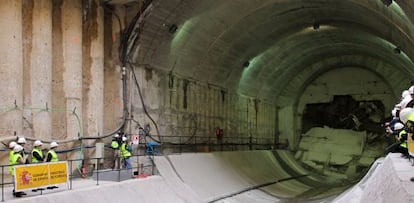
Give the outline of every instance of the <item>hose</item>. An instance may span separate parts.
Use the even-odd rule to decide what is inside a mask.
[[[155,121],[150,115],[145,105],[141,90],[134,70],[134,66],[128,61],[129,66],[130,64],[132,74],[136,85],[138,90],[139,95],[142,105],[144,112],[150,120],[151,120],[155,127],[157,132],[158,140],[154,138],[149,135],[153,140],[159,143],[161,143],[161,140],[159,130],[157,125]]]
[[[138,90],[139,95],[143,108],[144,112],[154,125],[156,129],[157,133],[158,139],[156,139],[148,134],[147,135],[156,142],[161,143],[160,133],[157,125],[153,118],[149,114],[146,108],[140,87],[135,73],[133,64],[130,63],[129,56],[130,54],[128,50],[128,44],[132,42],[133,46],[140,40],[140,35],[142,31],[142,20],[137,24],[138,20],[142,19],[142,14],[148,9],[152,2],[152,0],[144,0],[142,5],[138,13],[134,17],[127,29],[122,35],[120,46],[120,59],[123,67],[129,66]],[[132,33],[136,28],[138,25],[138,34],[131,39]]]

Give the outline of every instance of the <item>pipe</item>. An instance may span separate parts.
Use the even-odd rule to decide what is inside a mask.
[[[141,89],[138,82],[134,69],[134,67],[128,60],[128,63],[130,66],[131,71],[137,87],[140,98],[144,112],[150,120],[151,120],[155,127],[157,132],[158,140],[154,138],[149,135],[147,135],[155,141],[159,143],[161,143],[161,140],[159,130],[157,125],[155,121],[149,114],[146,108],[143,98],[142,94]]]

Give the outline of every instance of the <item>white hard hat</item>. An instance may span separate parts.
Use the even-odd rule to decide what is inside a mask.
[[[394,124],[394,130],[400,130],[404,128],[404,125],[402,123],[398,122]]]
[[[123,136],[122,139],[122,141],[126,141],[127,139],[127,138]]]
[[[16,144],[16,145],[13,149],[14,152],[19,152],[23,150],[23,147],[20,145]]]
[[[396,117],[397,108],[394,108],[391,113],[393,117]]]
[[[408,121],[408,117],[414,113],[414,109],[409,107],[402,109],[399,114],[400,121],[404,124]]]
[[[25,144],[26,143],[26,139],[24,137],[20,137],[20,139],[19,137],[17,143],[20,144]]]
[[[51,148],[53,148],[59,146],[57,142],[51,142],[50,147]]]
[[[410,91],[408,90],[404,90],[402,93],[401,98],[406,98],[404,97],[410,96]]]
[[[407,107],[408,103],[412,100],[411,96],[409,96],[405,98],[399,103],[400,109],[403,109]]]
[[[397,108],[395,109],[401,110],[401,102],[397,104],[396,104],[394,108]]]
[[[17,145],[17,143],[13,141],[9,143],[9,148],[12,149]]]
[[[34,146],[41,146],[43,143],[39,140],[37,140],[34,142]]]
[[[408,90],[410,94],[414,94],[414,86],[411,86]]]
[[[117,133],[113,135],[115,136],[113,137],[118,138],[119,136],[119,134]]]

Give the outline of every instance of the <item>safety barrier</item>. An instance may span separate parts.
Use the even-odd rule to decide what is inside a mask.
[[[100,181],[114,181],[119,182],[127,179],[143,177],[155,174],[155,166],[153,162],[149,156],[141,155],[134,155],[130,158],[132,161],[132,169],[127,169],[122,167],[118,169],[118,168],[105,167],[105,164],[99,164],[107,162],[113,163],[116,159],[95,158],[81,159],[67,160],[68,164],[68,173],[69,178],[68,185],[68,189],[72,191],[73,185],[73,179],[90,178],[95,179],[98,186]],[[1,199],[4,203],[5,199],[5,187],[14,187],[14,182],[11,175],[8,172],[10,165],[1,165]],[[52,188],[40,188],[31,191],[41,191],[48,189],[54,189]],[[82,167],[78,167],[79,163],[83,163]],[[21,166],[22,164],[15,166]],[[126,177],[125,174],[129,174]],[[110,178],[105,178],[105,176]],[[122,165],[122,159],[121,162]]]
[[[144,144],[140,143],[134,150],[133,154],[136,154],[131,157],[133,165],[131,172],[135,177],[140,177],[150,175],[154,175],[156,171],[156,167],[153,161],[153,156],[162,155],[165,149],[169,153],[199,152],[218,151],[253,150],[272,149],[280,149],[279,145],[274,143],[274,138],[260,138],[233,136],[225,136],[219,139],[215,136],[160,136],[162,143],[157,143],[146,139]],[[105,180],[115,181],[119,182],[123,180],[133,178],[130,176],[125,176],[127,169],[112,169],[112,165],[116,159],[112,158],[88,158],[67,160],[68,164],[69,180],[68,187],[70,191],[73,186],[72,181],[76,179],[89,178],[95,179],[98,186],[100,181]],[[13,186],[13,182],[8,172],[9,165],[1,165],[1,191],[2,201],[5,201],[5,187]],[[81,147],[86,150],[95,148],[93,146],[84,146],[74,149],[58,151],[58,154],[65,154],[69,152],[80,150]],[[108,143],[105,148],[109,153],[113,153]],[[43,192],[42,187],[38,191]],[[89,153],[85,151],[87,155]]]

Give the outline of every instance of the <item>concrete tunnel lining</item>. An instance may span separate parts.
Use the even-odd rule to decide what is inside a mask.
[[[386,87],[383,93],[391,97],[384,102],[387,106],[397,100],[401,91],[406,89],[414,73],[413,66],[414,50],[412,37],[414,33],[412,9],[414,2],[404,2],[398,7],[399,0],[387,7],[379,0],[354,0],[346,1],[320,0],[206,1],[199,0],[167,1],[154,0],[132,32],[139,39],[125,46],[134,48],[128,57],[128,77],[133,78],[130,68],[138,73],[138,82],[128,80],[128,96],[122,95],[123,91],[119,79],[123,77],[117,53],[111,53],[104,66],[103,51],[96,58],[92,49],[109,42],[111,52],[116,52],[118,29],[112,21],[104,36],[102,29],[98,37],[105,37],[105,43],[94,38],[93,31],[87,29],[89,24],[95,21],[104,24],[104,20],[97,16],[86,23],[82,17],[84,6],[80,1],[72,5],[66,1],[53,4],[46,14],[53,14],[53,45],[48,56],[53,56],[52,67],[46,69],[51,78],[43,78],[52,92],[41,92],[40,100],[33,103],[30,97],[36,96],[35,88],[43,83],[29,83],[36,78],[28,72],[37,70],[24,63],[25,69],[12,79],[4,78],[12,84],[22,80],[24,88],[16,87],[16,93],[7,92],[5,103],[11,103],[10,97],[23,99],[23,105],[39,105],[43,98],[53,101],[53,106],[63,106],[71,110],[77,107],[85,126],[76,126],[70,116],[57,119],[56,113],[49,116],[53,121],[46,122],[50,127],[43,127],[34,111],[17,110],[8,124],[22,123],[26,116],[33,116],[35,127],[30,127],[30,122],[16,125],[17,130],[37,138],[49,138],[49,134],[53,134],[53,139],[71,139],[77,132],[92,137],[121,123],[117,111],[122,113],[128,104],[131,115],[143,124],[159,125],[163,136],[175,143],[180,139],[173,136],[189,136],[203,144],[206,136],[212,137],[215,145],[214,127],[223,127],[228,135],[244,141],[250,139],[250,147],[246,143],[236,150],[255,149],[265,146],[278,146],[278,138],[288,138],[291,150],[296,148],[301,126],[300,117],[303,110],[305,90],[321,75],[340,69],[355,68],[355,74],[367,71],[377,76]],[[310,197],[319,193],[313,189],[321,186],[322,178],[317,178],[309,183],[286,182],[279,188],[268,188],[288,197]],[[268,177],[251,177],[258,174],[242,171],[249,168],[238,168],[239,161],[233,157],[220,164],[219,168],[232,163],[227,172],[242,170],[236,187],[263,183]],[[275,165],[273,159],[279,159],[279,154],[273,154],[273,158],[265,154],[268,161],[255,160],[260,165],[272,164],[280,174],[300,166],[292,155]],[[130,19],[135,8],[122,5],[113,10],[126,7],[120,18]],[[23,33],[17,44],[25,44],[30,33]],[[41,38],[33,38],[28,47],[42,42]],[[193,183],[201,180],[195,177],[185,177],[187,182]],[[22,34],[18,29],[10,33],[6,32],[7,37]],[[117,13],[107,13],[106,20],[112,19]],[[23,63],[30,56],[24,48]],[[76,12],[75,23],[67,16]],[[151,124],[148,118],[150,113],[156,121]],[[202,188],[198,193],[209,193],[208,188]],[[123,103],[122,96],[128,97],[130,103]],[[179,166],[181,171],[189,170],[189,166]],[[175,33],[170,29],[174,24],[178,27]],[[42,134],[42,129],[48,129],[53,132]],[[137,89],[141,85],[145,99]],[[128,123],[128,128],[133,129],[135,124]],[[43,23],[35,21],[33,25],[38,26]],[[295,194],[297,187],[302,194]],[[401,53],[394,52],[397,46]],[[317,30],[311,27],[317,23]],[[109,120],[103,116],[112,115]],[[252,147],[252,141],[259,146]],[[221,158],[225,159],[227,155],[223,153]],[[9,132],[14,126],[4,130]],[[11,70],[6,76],[10,78]],[[21,11],[18,6],[14,10]]]
[[[407,44],[413,44],[409,33],[414,33],[409,18],[395,6],[386,8],[380,1],[355,1],[343,2],[327,1],[323,2],[281,1],[273,2],[219,2],[214,10],[212,5],[192,3],[188,5],[178,5],[175,9],[183,8],[181,13],[164,20],[169,23],[176,23],[179,28],[176,34],[167,34],[165,39],[172,43],[153,42],[149,44],[143,41],[149,48],[146,53],[134,59],[137,64],[149,64],[151,68],[159,69],[199,81],[220,86],[226,89],[258,100],[269,101],[278,106],[278,132],[280,137],[295,140],[300,130],[300,120],[298,104],[304,90],[317,77],[331,70],[346,67],[358,67],[368,70],[377,75],[390,89],[385,92],[393,99],[397,100],[400,92],[406,88],[413,73],[412,68],[413,64],[410,59],[413,55],[413,49]],[[310,28],[314,22],[320,24],[319,30],[315,31]],[[395,47],[403,49],[401,54],[394,54]],[[245,61],[251,62],[247,68],[242,67]],[[292,150],[298,141],[292,141]],[[186,10],[186,6],[194,8],[192,11]],[[202,10],[203,5],[210,9]],[[393,107],[387,106],[387,110]]]
[[[189,39],[184,40],[184,46],[177,47],[176,52],[174,49],[170,50],[174,57],[178,57],[179,60],[176,59],[172,61],[175,65],[174,66],[166,65],[163,67],[175,67],[172,69],[174,72],[178,72],[183,75],[190,73],[191,77],[197,77],[198,75],[202,76],[201,80],[205,80],[206,71],[207,70],[196,70],[201,69],[200,65],[204,65],[202,69],[208,69],[207,71],[223,71],[223,75],[227,75],[228,73],[225,68],[213,68],[208,66],[222,64],[228,67],[240,66],[244,61],[238,61],[237,58],[246,58],[255,53],[239,55],[235,56],[239,51],[238,47],[245,47],[243,44],[254,42],[254,46],[249,46],[247,51],[255,50],[257,51],[255,47],[260,46],[255,39],[253,33],[257,33],[257,30],[261,31],[261,29],[254,30],[255,26],[251,26],[251,23],[245,23],[244,18],[238,22],[241,26],[235,26],[230,23],[230,30],[226,29],[225,32],[213,34],[208,27],[216,26],[216,24],[206,23],[202,23],[203,21],[199,20],[199,22],[192,24],[195,26],[189,27],[183,25],[182,29],[189,31],[181,31],[184,33],[189,33],[186,35],[192,35],[187,38]],[[379,26],[368,26],[368,25],[379,21],[367,21],[363,24],[373,30],[372,33],[374,32],[378,35],[380,33],[385,33],[379,36],[392,36],[395,38],[388,38],[388,40],[393,41],[400,40],[404,34],[396,34],[398,30],[394,33],[389,31],[389,27],[392,27],[392,24]],[[236,40],[240,38],[240,34],[235,34],[240,32],[245,33],[252,33],[252,35],[247,35],[251,37],[242,38],[239,44],[233,42],[227,45],[222,43]],[[218,76],[216,81],[213,80],[214,78],[209,79],[209,82],[216,84],[222,84],[223,76],[220,77],[220,74],[207,74],[207,75]],[[214,39],[210,44],[206,40],[207,36],[204,34],[198,37],[197,32],[209,32],[211,36],[207,37]],[[220,56],[223,52],[223,48],[233,54],[228,56],[226,59],[220,60]],[[213,59],[214,57],[214,61],[218,59],[223,62],[215,62],[213,64],[209,64],[206,60],[206,56]],[[359,21],[363,21],[368,18],[364,18],[349,20],[350,21],[360,25]],[[207,45],[210,47],[206,50],[200,50],[193,45],[205,46]],[[387,17],[394,19],[401,19],[397,16],[393,16],[393,14],[389,14]],[[285,32],[284,35],[289,35],[297,31],[297,27],[296,29],[289,32]],[[237,76],[233,77],[229,76],[227,81],[237,80]],[[181,33],[174,37],[173,41],[177,37],[186,39],[186,37],[181,35]],[[198,29],[195,25],[207,26],[207,28]],[[185,67],[189,66],[193,66],[192,71],[187,71]],[[381,3],[376,1],[375,6],[380,8]],[[237,74],[238,70],[232,70],[231,74]],[[196,60],[198,54],[203,59]],[[384,13],[388,14],[388,10],[384,9]],[[208,15],[208,11],[202,14],[204,15]],[[309,27],[310,23],[309,22],[305,22]],[[351,27],[354,32],[356,27]],[[284,24],[290,25],[290,23],[284,22]],[[253,31],[245,31],[250,28]],[[247,22],[251,22],[253,20],[246,20]],[[275,40],[279,39],[278,37],[274,37]],[[380,15],[378,11],[375,15]],[[351,16],[361,16],[356,14]],[[218,38],[213,38],[219,34]],[[277,22],[274,24],[283,24]],[[294,19],[293,15],[290,19]],[[197,75],[197,72],[202,73]],[[233,37],[237,36],[235,40]],[[178,56],[174,54],[179,53]],[[344,16],[350,17],[345,14]],[[256,9],[255,12],[259,12]],[[202,18],[201,16],[196,18]],[[164,59],[159,61],[165,61]],[[259,23],[258,25],[263,25]],[[230,48],[232,46],[235,48]],[[200,52],[205,52],[204,54]],[[192,59],[189,61],[190,57]],[[403,21],[404,19],[399,20]],[[229,62],[225,62],[226,60]]]

